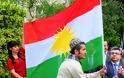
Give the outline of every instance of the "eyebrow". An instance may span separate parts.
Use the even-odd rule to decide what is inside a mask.
[[[112,53],[118,54],[122,54],[119,52],[110,52],[110,54],[114,54]]]

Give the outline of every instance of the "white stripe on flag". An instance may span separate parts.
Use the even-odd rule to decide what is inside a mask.
[[[35,66],[43,62],[43,61],[48,59],[56,55],[56,54],[49,51],[53,42],[54,38],[55,37],[50,37],[52,38],[45,39],[45,40],[30,44],[25,45],[26,51],[26,63],[27,61],[26,66],[27,68]]]
[[[101,5],[97,6],[92,10],[83,15],[80,16],[75,19],[70,23],[69,22],[68,26],[71,26],[74,32],[77,37],[77,38],[81,38],[83,41],[88,42],[90,40],[103,35],[102,16],[101,6],[99,6]]]

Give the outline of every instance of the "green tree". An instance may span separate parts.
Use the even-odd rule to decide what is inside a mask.
[[[10,1],[0,1],[0,5],[1,3],[0,8],[0,43],[1,41],[0,45],[1,45],[5,48],[6,43],[11,40],[16,40],[21,41],[22,32],[22,28],[24,20],[24,17],[26,13],[25,9],[24,9],[19,5],[15,4]]]
[[[7,54],[8,56],[6,49],[6,43],[12,40],[17,40],[21,42],[22,38],[22,34],[23,34],[22,32],[23,20],[26,13],[25,9],[20,5],[16,4],[15,4],[13,0],[0,0],[0,46],[4,47],[3,48],[3,50],[2,55],[0,59],[2,59],[2,62],[0,66],[0,70],[2,70],[2,72],[0,72],[0,76],[1,74],[2,76],[2,78],[8,78],[9,72],[7,70],[6,64]],[[1,76],[0,77],[1,78]]]
[[[103,7],[102,5],[103,11],[103,17],[104,31],[104,36],[105,40],[108,40],[110,45],[111,46],[115,46],[115,45],[119,46],[121,44],[122,36],[123,38],[122,33],[123,31],[124,33],[124,17],[123,19],[124,15],[124,4],[118,1],[114,0],[106,0],[104,1],[103,2]]]
[[[59,3],[55,2],[57,1],[53,2],[49,2],[48,0],[29,0],[27,6],[29,14],[27,18],[29,21],[39,18],[41,18],[45,17],[50,16],[62,10],[67,6],[66,3],[61,3],[63,4]],[[68,5],[72,3],[74,1],[72,0],[66,0],[69,4]]]

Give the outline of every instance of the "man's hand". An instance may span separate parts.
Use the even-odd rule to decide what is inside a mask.
[[[116,76],[111,77],[113,78],[118,78],[117,74]]]
[[[124,75],[124,68],[121,67],[123,66],[119,66],[118,71],[118,73],[122,75],[123,77]]]
[[[101,76],[102,75],[106,75],[104,74],[108,71],[106,71],[106,67],[103,67],[103,68],[99,70]]]

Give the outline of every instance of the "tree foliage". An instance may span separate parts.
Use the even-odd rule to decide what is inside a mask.
[[[10,28],[17,28],[22,27],[22,24],[25,13],[25,10],[21,8],[22,7],[16,4],[12,4],[12,3],[8,1],[9,2],[1,2],[0,5],[1,3],[0,8],[0,20],[1,20],[0,24],[0,28],[4,29],[3,28],[5,29]]]
[[[2,1],[4,2],[0,1],[0,5],[1,3],[0,8],[0,43],[1,41],[0,46],[1,44],[4,48],[6,44],[6,43],[11,40],[17,40],[21,41],[22,30],[21,30],[23,25],[24,17],[26,13],[25,9],[24,9],[19,5],[13,3],[9,1]]]
[[[2,77],[3,78],[7,78],[10,76],[8,76],[9,74],[6,67],[6,59],[8,54],[7,55],[6,47],[6,43],[12,40],[16,40],[20,42],[21,42],[22,38],[22,34],[23,34],[22,32],[23,20],[26,13],[26,10],[21,6],[17,4],[16,5],[14,0],[0,0],[0,46],[4,47],[3,48],[3,50],[2,55],[0,52],[0,60],[4,60],[2,61],[0,61],[0,74]],[[4,57],[5,55],[6,57]]]
[[[103,24],[104,28],[104,36],[105,40],[108,40],[111,47],[112,46],[116,46],[114,45],[119,46],[121,44],[122,36],[122,32],[124,32],[124,17],[123,19],[124,15],[124,4],[118,1],[114,0],[106,0],[104,1],[103,2],[103,8],[102,6],[103,10],[103,22],[104,26]]]
[[[60,4],[55,2],[50,2],[46,0],[29,0],[27,7],[28,7],[29,14],[31,14],[26,18],[30,21],[38,18],[42,18],[45,17],[50,16],[58,12],[66,7],[64,4]],[[30,15],[30,19],[29,17]]]

